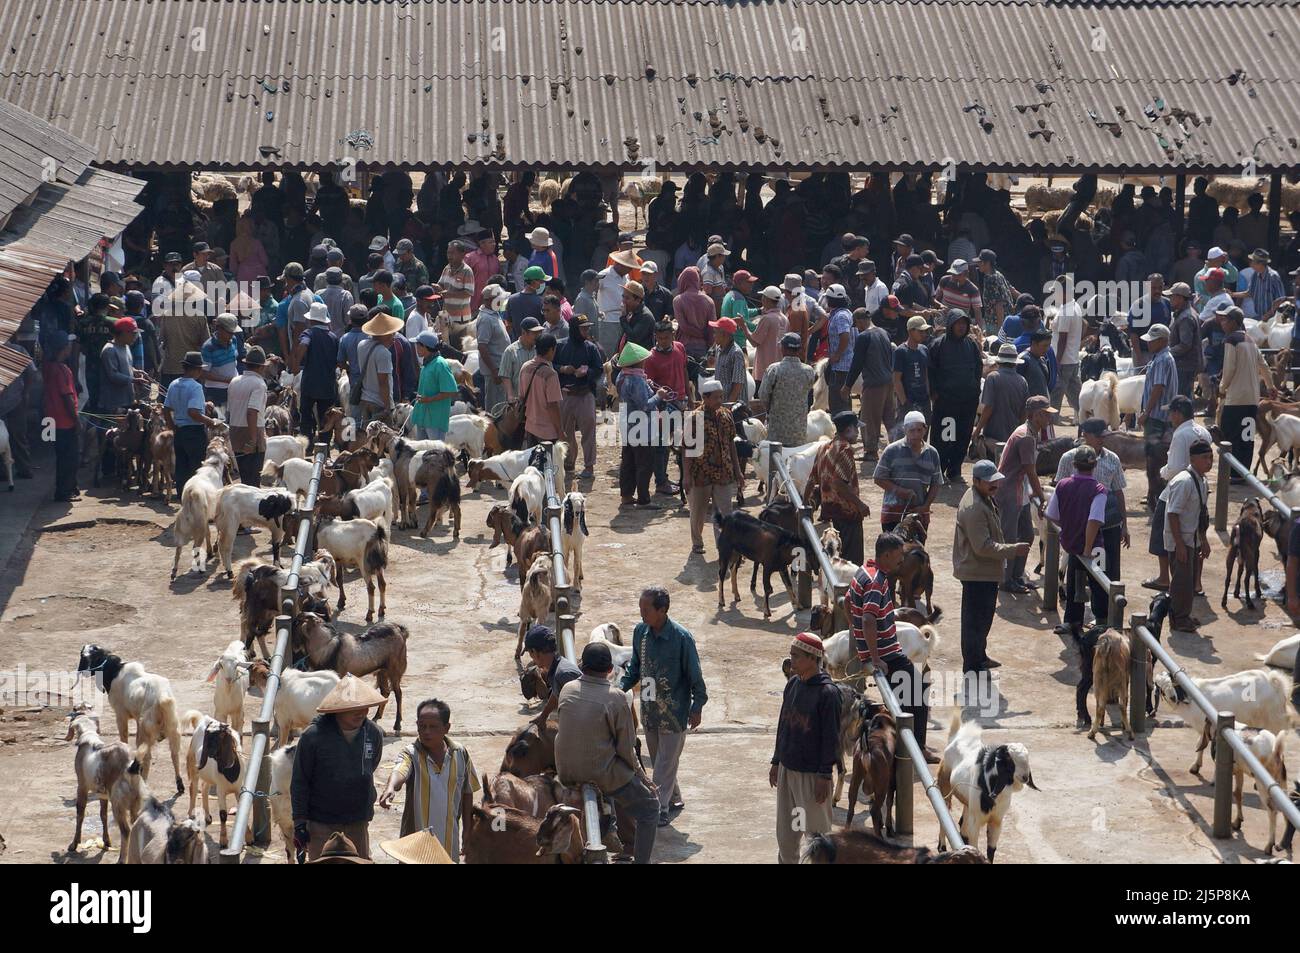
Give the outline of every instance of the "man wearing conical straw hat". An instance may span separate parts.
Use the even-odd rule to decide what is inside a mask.
[[[317,717],[299,739],[296,748],[291,789],[295,848],[307,851],[309,860],[316,860],[333,834],[343,833],[363,858],[370,858],[368,830],[377,796],[372,777],[382,758],[383,731],[367,716],[370,708],[381,705],[385,700],[374,687],[349,673],[321,702]]]

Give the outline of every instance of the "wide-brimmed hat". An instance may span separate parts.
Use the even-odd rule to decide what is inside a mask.
[[[633,342],[629,342],[624,347],[618,358],[617,363],[619,367],[627,367],[636,365],[642,363],[650,356],[650,352],[644,347]]]
[[[1271,256],[1267,250],[1260,248],[1256,248],[1249,256],[1249,260],[1265,264],[1269,264],[1271,260]]]
[[[366,334],[375,337],[398,333],[405,327],[400,319],[388,314],[380,313],[373,317],[362,326],[361,330]]]
[[[401,864],[452,864],[453,860],[436,836],[427,830],[420,830],[401,838],[383,841],[379,845],[388,855]]]
[[[1009,343],[1000,345],[997,356],[997,363],[1013,365],[1017,364],[1018,360],[1018,353],[1014,345]]]
[[[783,290],[792,292],[796,294],[802,294],[804,290],[801,276],[793,273],[785,275],[782,284]]]
[[[330,318],[328,307],[322,302],[313,301],[310,305],[307,317],[308,321],[314,323],[329,324]]]
[[[369,709],[385,703],[385,698],[369,683],[351,674],[344,676],[334,688],[318,705],[317,711],[322,714],[326,714]]]
[[[537,227],[530,231],[526,236],[531,245],[542,247],[551,247],[554,243],[549,230],[543,227]]]
[[[202,367],[204,364],[203,357],[199,351],[189,351],[184,356],[181,363],[183,368],[189,368]]]
[[[632,269],[638,269],[641,264],[639,260],[633,251],[624,249],[620,249],[610,254],[609,258],[611,262]]]
[[[265,352],[261,346],[253,345],[246,349],[243,361],[246,367],[261,367],[267,364]]]
[[[329,837],[317,859],[307,862],[311,864],[373,864],[372,860],[359,855],[354,844],[347,836],[340,832],[335,832]]]

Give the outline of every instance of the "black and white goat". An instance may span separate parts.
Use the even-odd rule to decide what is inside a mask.
[[[250,527],[257,525],[269,528],[272,536],[271,547],[273,560],[278,567],[280,547],[285,535],[284,517],[296,509],[294,495],[282,489],[254,487],[243,484],[233,484],[223,489],[217,503],[215,521],[218,532],[218,549],[226,578],[233,578],[232,554],[236,535],[240,526]]]
[[[986,855],[991,863],[997,848],[1003,819],[1009,808],[1012,794],[1026,786],[1037,791],[1030,768],[1027,749],[1023,744],[1013,743],[991,746],[982,744],[980,726],[973,721],[962,724],[959,710],[950,724],[949,739],[939,766],[938,785],[946,806],[950,806],[954,793],[964,808],[960,822],[960,831],[968,846],[977,847],[981,828],[988,827]],[[946,836],[941,827],[938,846],[941,851],[946,845]]]
[[[582,557],[584,540],[589,534],[586,518],[586,499],[584,494],[575,491],[567,494],[564,498],[562,506],[562,542],[565,567],[569,569],[569,582],[575,590],[581,590],[583,579]]]

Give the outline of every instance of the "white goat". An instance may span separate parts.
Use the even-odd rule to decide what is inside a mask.
[[[301,731],[310,725],[322,700],[338,685],[339,677],[335,672],[327,670],[306,672],[286,667],[282,672],[274,708],[274,717],[277,733],[275,748],[280,748],[287,744],[295,731]],[[250,692],[254,697],[263,697],[270,671],[269,663],[259,659],[249,666]]]
[[[1080,420],[1098,417],[1106,421],[1111,430],[1119,429],[1121,421],[1118,396],[1119,379],[1114,372],[1106,371],[1100,379],[1083,382],[1080,394]]]
[[[322,522],[317,531],[317,544],[328,551],[335,561],[335,582],[339,591],[337,610],[341,611],[346,604],[343,577],[344,570],[349,566],[357,567],[365,582],[368,594],[368,611],[364,621],[372,622],[374,617],[375,578],[380,592],[379,617],[383,618],[386,611],[386,581],[384,573],[388,559],[388,533],[383,525],[367,519],[341,520],[334,519]]]
[[[823,437],[815,441],[793,448],[782,448],[781,457],[797,489],[802,492],[812,472],[817,453],[828,439]],[[761,483],[766,484],[769,471],[770,451],[771,444],[766,441],[759,444],[755,457],[756,476]],[[766,499],[770,501],[776,488],[770,485],[766,487]],[[785,491],[781,488],[782,496]]]
[[[814,367],[816,374],[813,386],[813,400],[812,409],[829,411],[829,390],[826,378],[826,372],[827,358],[822,358],[815,363]],[[861,395],[862,378],[858,377],[851,389],[851,394]]]
[[[244,720],[243,703],[248,684],[247,663],[242,639],[232,641],[212,665],[206,681],[214,686],[214,698],[213,711],[218,719],[227,723],[238,733],[242,733]]]
[[[1119,413],[1123,416],[1140,414],[1142,407],[1142,396],[1145,384],[1145,373],[1121,379],[1116,389],[1116,395]]]
[[[352,504],[359,517],[387,524],[390,520],[396,503],[388,479],[381,475],[361,487],[347,492],[344,496],[344,501]]]
[[[68,853],[74,853],[80,843],[85,812],[89,796],[98,795],[104,848],[111,847],[107,812],[110,804],[120,832],[118,864],[125,861],[129,829],[139,812],[147,795],[147,790],[140,776],[140,767],[132,749],[122,741],[107,744],[99,734],[99,723],[96,717],[83,713],[71,719],[65,740],[74,742],[77,785],[76,807],[77,817],[74,836],[68,848]]]
[[[193,818],[197,797],[202,793],[203,825],[210,824],[209,787],[213,787],[218,801],[220,824],[219,844],[223,849],[227,844],[226,824],[227,814],[227,798],[232,795],[238,797],[246,766],[243,755],[240,735],[230,726],[212,717],[191,711],[186,713],[186,721],[194,724],[187,760],[188,775],[191,787],[188,815]]]
[[[295,457],[273,467],[274,478],[279,480],[289,492],[293,493],[297,499],[305,499],[308,493],[310,482],[314,468],[314,461],[304,458]]]
[[[486,435],[490,420],[483,416],[468,414],[451,415],[445,443],[456,452],[463,450],[472,458],[482,457],[485,447]]]
[[[1266,654],[1256,657],[1267,665],[1292,670],[1295,664],[1297,653],[1300,648],[1300,633],[1296,633],[1277,642]]]
[[[206,840],[202,826],[190,817],[177,824],[170,808],[153,797],[149,796],[130,830],[126,850],[128,864],[189,864],[206,865],[208,861]]]
[[[239,483],[225,487],[218,498],[215,519],[218,535],[218,550],[227,579],[233,577],[232,557],[235,540],[239,527],[265,526],[271,530],[271,547],[274,564],[280,565],[279,550],[285,534],[283,518],[296,508],[294,497],[282,489],[255,487]]]
[[[546,553],[539,553],[529,567],[521,591],[518,615],[520,619],[517,644],[514,658],[519,659],[523,653],[523,640],[527,630],[534,622],[543,620],[549,615],[551,604],[551,579],[552,563],[551,556]]]
[[[276,468],[292,458],[304,458],[308,455],[309,443],[308,438],[303,435],[275,435],[266,438],[267,444],[262,472],[262,477],[273,477]]]
[[[509,494],[511,508],[521,521],[530,522],[535,525],[541,525],[542,511],[545,498],[545,480],[540,470],[533,466],[529,466],[511,482]]]
[[[919,627],[907,623],[896,622],[896,632],[900,647],[916,669],[924,669],[938,644],[938,637],[936,628],[928,625]],[[847,673],[847,667],[856,654],[850,630],[845,629],[837,632],[824,642],[826,668],[833,678],[842,679]]]
[[[807,433],[806,440],[811,443],[823,437],[830,439],[834,437],[835,429],[827,409],[814,409],[809,411],[807,418]]]
[[[1275,735],[1272,731],[1247,728],[1241,731],[1242,739],[1272,778],[1285,790],[1287,786],[1287,775],[1284,757],[1284,735]],[[1251,777],[1262,807],[1267,811],[1269,822],[1269,838],[1265,849],[1266,853],[1272,853],[1276,843],[1276,824],[1279,811],[1269,795],[1268,791],[1252,773]],[[1244,780],[1247,769],[1241,758],[1233,758],[1234,786],[1233,794],[1236,810],[1233,828],[1240,831],[1243,823],[1243,796]]]
[[[84,644],[79,657],[78,672],[86,672],[97,678],[115,713],[119,739],[126,743],[129,736],[130,720],[136,721],[135,754],[140,763],[142,777],[147,780],[150,768],[152,746],[165,738],[169,745],[174,768],[177,793],[183,793],[184,787],[179,768],[180,731],[175,699],[168,680],[162,676],[146,672],[139,662],[123,663],[121,658],[94,644]]]
[[[577,590],[581,590],[583,579],[582,559],[584,540],[589,534],[586,519],[586,499],[584,494],[575,491],[566,494],[562,506],[562,538],[564,562],[570,573],[569,582]]]
[[[398,514],[397,509],[397,486],[394,467],[391,459],[384,457],[379,462],[366,476],[369,483],[382,479],[388,486],[392,502],[388,521],[390,525],[395,523]]]
[[[269,756],[271,767],[271,783],[268,793],[273,823],[280,830],[289,864],[295,862],[294,837],[291,796],[292,775],[296,746],[278,747]]]
[[[1278,463],[1289,453],[1300,450],[1300,417],[1287,414],[1276,414],[1268,413],[1264,418],[1272,429],[1272,445],[1277,447],[1279,452]],[[1263,463],[1263,454],[1269,449],[1265,447],[1261,449],[1260,462]]]
[[[1231,675],[1207,679],[1193,678],[1193,682],[1216,710],[1232,712],[1238,725],[1264,729],[1280,734],[1292,726],[1293,717],[1288,710],[1291,681],[1285,674],[1272,669],[1253,669]],[[1196,760],[1189,771],[1199,776],[1205,751],[1213,735],[1214,726],[1166,670],[1155,674],[1154,684],[1158,694],[1157,703],[1162,699],[1169,703],[1187,726],[1200,731]]]
[[[211,538],[210,522],[215,518],[218,502],[224,483],[224,476],[230,465],[230,458],[219,442],[210,445],[204,462],[182,488],[179,510],[172,531],[175,549],[171,578],[175,580],[182,550],[186,543],[192,544],[192,558],[191,573],[201,573],[215,552]],[[205,546],[205,557],[200,563],[199,546]]]
[[[977,722],[961,723],[960,711],[956,711],[950,725],[949,739],[939,766],[938,785],[946,807],[950,805],[954,793],[964,808],[960,823],[960,832],[967,845],[977,849],[980,829],[988,827],[986,856],[991,863],[996,851],[1003,819],[1009,808],[1012,794],[1026,785],[1037,791],[1029,764],[1027,748],[1019,742],[986,747],[981,740],[981,730]],[[938,847],[941,851],[946,846],[946,835],[941,827]]]

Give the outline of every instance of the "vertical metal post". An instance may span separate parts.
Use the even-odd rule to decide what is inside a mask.
[[[1136,736],[1146,731],[1147,662],[1148,652],[1145,642],[1138,633],[1139,628],[1145,628],[1147,624],[1147,614],[1137,613],[1131,617],[1129,638],[1130,660],[1130,678],[1129,705],[1130,723]]]
[[[1214,527],[1216,531],[1223,532],[1227,530],[1227,525],[1229,505],[1230,479],[1232,468],[1225,458],[1225,454],[1231,454],[1232,444],[1225,441],[1218,444],[1219,453],[1217,465],[1214,517]]]
[[[776,462],[783,450],[783,445],[778,442],[768,441],[768,468],[765,477],[765,502],[770,502],[774,494],[774,485],[778,477]]]
[[[912,761],[905,746],[900,745],[896,747],[895,764],[895,828],[898,834],[912,834],[914,830],[914,770]],[[908,712],[903,712],[897,720],[897,726],[900,732],[903,730],[914,731],[914,716]]]
[[[1224,730],[1233,728],[1235,723],[1234,715],[1229,712],[1218,712],[1215,728],[1215,774],[1213,824],[1212,834],[1216,838],[1227,838],[1231,836],[1231,823],[1233,776],[1233,751],[1223,734]]]
[[[1266,248],[1275,249],[1279,247],[1280,225],[1282,198],[1282,173],[1279,169],[1271,172],[1268,200],[1267,229],[1268,241]]]
[[[1127,601],[1125,591],[1125,584],[1111,580],[1109,596],[1109,625],[1122,633],[1124,625],[1124,616],[1127,606]]]
[[[1060,556],[1059,531],[1052,520],[1044,520],[1045,537],[1044,575],[1043,580],[1043,607],[1045,611],[1055,611],[1058,606]]]
[[[812,603],[812,564],[817,558],[811,547],[807,546],[802,569],[796,574],[795,589],[799,602],[799,607],[810,607]],[[805,503],[800,508],[800,521],[806,520],[812,522],[812,508]],[[830,582],[834,584],[834,579]]]

